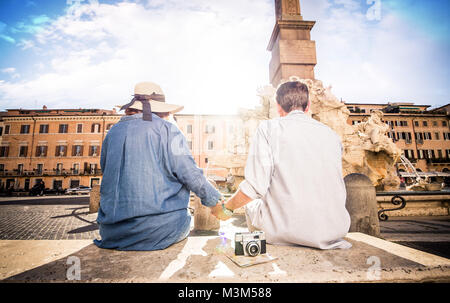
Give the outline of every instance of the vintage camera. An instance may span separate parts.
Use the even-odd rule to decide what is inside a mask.
[[[256,232],[252,232],[236,233],[235,236],[235,255],[249,256],[254,257],[260,254],[266,254],[266,241],[264,232],[260,231]]]

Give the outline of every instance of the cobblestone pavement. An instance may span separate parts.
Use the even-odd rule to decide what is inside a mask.
[[[393,242],[423,251],[438,255],[443,257],[450,258],[450,216],[437,216],[435,217],[391,217],[388,221],[380,222],[380,228],[382,237],[386,240]]]
[[[98,226],[95,222],[98,214],[89,214],[89,197],[54,197],[32,198],[0,198],[0,240],[56,240],[73,239],[82,240],[99,238]],[[445,257],[450,258],[450,216],[444,217],[391,217],[387,222],[380,222],[381,234],[384,239]]]
[[[50,198],[28,199],[24,200],[16,199],[9,201],[0,201],[0,240],[51,240],[92,239],[99,238],[98,227],[96,223],[97,214],[89,214],[88,197],[65,198],[60,198],[48,197]]]

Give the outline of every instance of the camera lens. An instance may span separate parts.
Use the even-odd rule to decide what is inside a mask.
[[[260,252],[260,247],[257,243],[252,241],[247,244],[246,248],[248,255],[253,257],[258,255]]]

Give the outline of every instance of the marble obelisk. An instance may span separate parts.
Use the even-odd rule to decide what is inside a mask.
[[[287,80],[291,76],[297,76],[303,79],[314,79],[314,68],[317,62],[315,41],[312,41],[310,33],[316,21],[304,21],[301,12],[299,0],[275,0],[276,18],[276,23],[269,43],[268,50],[272,52],[272,57],[270,63],[270,82],[275,88],[283,80]]]

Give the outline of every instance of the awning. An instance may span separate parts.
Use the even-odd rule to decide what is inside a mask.
[[[417,174],[421,177],[450,177],[450,173],[442,172],[417,172]],[[407,172],[399,172],[400,177],[416,177],[416,174]]]

